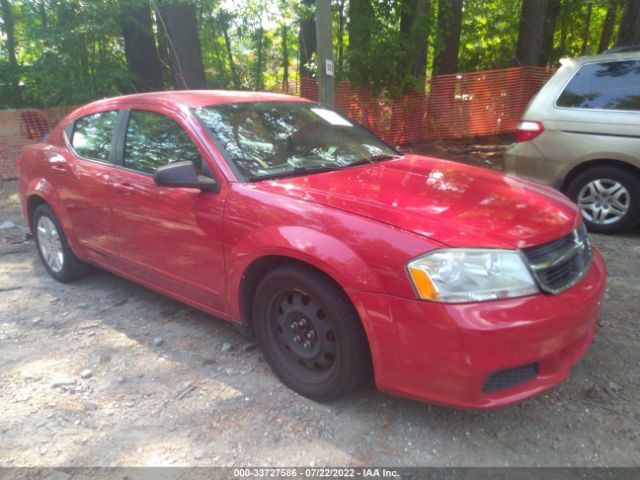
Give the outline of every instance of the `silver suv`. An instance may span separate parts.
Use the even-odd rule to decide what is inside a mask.
[[[611,53],[574,59],[564,59],[560,68],[530,103],[518,127],[515,144],[506,152],[505,169],[507,173],[535,180],[559,189],[578,204],[587,226],[592,232],[613,233],[629,230],[640,222],[640,51],[624,53]]]

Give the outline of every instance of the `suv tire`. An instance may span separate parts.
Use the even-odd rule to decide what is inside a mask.
[[[634,227],[640,219],[640,180],[636,174],[626,169],[614,166],[597,166],[589,169],[581,173],[570,182],[566,189],[567,196],[578,204],[586,226],[590,232],[609,234],[624,232]]]

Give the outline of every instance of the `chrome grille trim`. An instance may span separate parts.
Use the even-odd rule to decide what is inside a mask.
[[[592,251],[586,227],[582,223],[579,228],[562,238],[542,245],[525,248],[522,252],[538,285],[543,291],[554,294],[559,293],[577,284],[588,272],[592,262]]]

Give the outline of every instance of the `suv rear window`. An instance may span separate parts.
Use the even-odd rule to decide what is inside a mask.
[[[570,81],[557,100],[556,105],[560,107],[567,107],[593,109],[625,110],[640,111],[640,60],[591,63],[583,65]]]

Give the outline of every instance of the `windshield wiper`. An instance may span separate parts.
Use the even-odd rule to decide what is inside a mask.
[[[303,175],[333,171],[365,164],[371,164],[386,160],[398,158],[401,156],[399,155],[385,154],[380,154],[363,158],[341,166],[300,166],[288,171],[280,172],[268,173],[261,175],[254,175],[246,177],[246,181],[253,182],[271,179],[283,178]]]
[[[261,175],[254,175],[246,177],[246,180],[253,182],[271,179],[283,178],[295,176],[333,171],[337,170],[341,167],[333,166],[300,166],[288,171],[269,173]]]
[[[344,167],[349,167],[367,164],[371,164],[386,160],[395,159],[400,157],[400,155],[386,154],[378,154],[380,155],[375,155],[367,157],[364,157],[358,160],[351,162]]]

